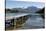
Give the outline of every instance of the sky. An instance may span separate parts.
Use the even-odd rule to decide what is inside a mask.
[[[11,0],[13,1],[9,0],[11,1],[7,0],[6,1],[6,8],[25,8],[29,7],[34,6],[38,8],[42,8],[46,5],[44,3],[38,2],[33,2],[21,1],[15,1]]]

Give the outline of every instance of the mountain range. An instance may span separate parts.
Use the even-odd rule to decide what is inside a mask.
[[[33,6],[30,7],[28,7],[24,9],[22,8],[15,8],[11,9],[11,11],[15,11],[23,13],[32,13],[36,12],[40,10],[41,9]]]

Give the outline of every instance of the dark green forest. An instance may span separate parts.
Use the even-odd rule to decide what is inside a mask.
[[[45,15],[45,6],[44,8],[36,12],[37,13],[41,14],[42,18],[46,18],[44,17]],[[42,16],[42,14],[43,14],[43,15]]]

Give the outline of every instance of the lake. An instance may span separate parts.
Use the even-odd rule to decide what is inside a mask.
[[[25,14],[29,14],[30,15],[28,19],[25,23],[23,27],[20,28],[27,28],[25,29],[32,28],[41,28],[45,25],[44,22],[45,24],[43,17],[42,19],[41,15],[33,15],[30,13],[8,13],[10,14],[6,14],[6,16],[15,16]],[[35,14],[35,13],[34,12],[34,14]]]

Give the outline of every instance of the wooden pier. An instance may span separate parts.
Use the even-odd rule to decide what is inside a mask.
[[[17,16],[6,17],[6,21],[10,20],[12,24],[10,25],[12,26],[6,27],[6,30],[11,30],[16,29],[22,27],[24,23],[25,23],[28,18],[28,14],[24,15],[21,15],[17,17]]]

